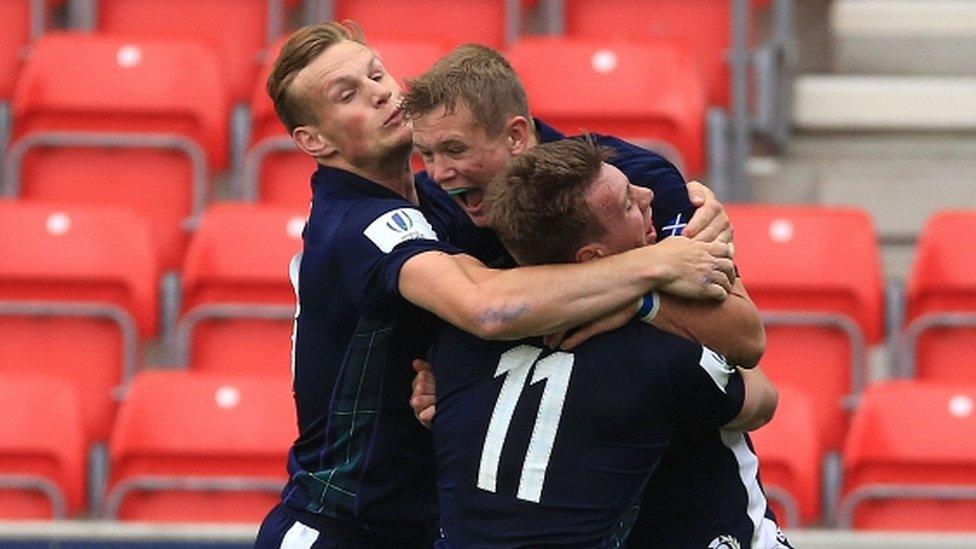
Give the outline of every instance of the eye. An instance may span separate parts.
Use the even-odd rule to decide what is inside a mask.
[[[382,80],[385,75],[386,74],[382,71],[376,71],[370,75],[370,78],[375,81],[379,81]]]
[[[339,98],[340,102],[344,103],[348,102],[355,96],[356,90],[354,89],[347,89],[340,93]]]

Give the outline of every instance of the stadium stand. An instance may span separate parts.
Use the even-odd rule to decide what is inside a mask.
[[[801,391],[789,386],[780,386],[779,391],[779,400],[774,418],[770,423],[750,435],[760,458],[762,479],[767,498],[781,528],[794,528],[815,524],[820,518],[820,460],[822,451],[818,436],[814,410],[807,396]]]
[[[85,454],[82,424],[78,399],[73,387],[66,381],[37,374],[4,375],[0,375],[0,400],[3,404],[3,411],[0,415],[0,519],[41,519],[65,518],[76,515],[83,507],[84,495]]]
[[[129,211],[105,208],[54,207],[2,199],[0,203],[0,334],[0,373],[30,372],[65,379],[73,384],[80,400],[85,442],[106,441],[116,407],[116,389],[135,373],[139,359],[139,339],[155,332],[157,297],[156,287],[157,269],[145,222]]]
[[[213,56],[200,45],[153,42],[131,42],[120,39],[78,34],[49,34],[35,43],[15,92],[13,104],[14,134],[7,162],[4,196],[78,204],[109,204],[129,207],[150,220],[162,267],[178,269],[186,243],[187,232],[208,199],[208,168],[226,163],[226,101]]]
[[[509,47],[508,57],[524,84],[533,114],[569,134],[577,134],[583,130],[614,135],[636,142],[660,153],[671,160],[687,175],[698,175],[704,170],[705,112],[704,90],[690,51],[675,44],[657,41],[628,41],[550,37],[526,37]]]
[[[976,374],[972,367],[972,351],[976,344],[976,259],[972,254],[976,241],[976,210],[939,211],[930,218],[922,230],[916,251],[916,257],[907,285],[907,325],[902,335],[901,371],[904,376],[926,380],[976,385]]]
[[[243,176],[240,181],[238,194],[245,200],[293,208],[306,208],[310,199],[309,176],[315,168],[315,162],[297,149],[275,113],[273,104],[267,94],[264,84],[281,47],[283,40],[271,48],[262,71],[259,84],[255,88],[251,99],[252,125],[252,141],[245,159]],[[369,33],[366,38],[369,43],[377,52],[386,69],[404,85],[408,79],[424,72],[438,59],[450,50],[447,44],[436,40],[410,39],[395,39]],[[422,163],[415,157],[413,167],[417,170],[422,169]]]
[[[288,447],[296,432],[294,410],[288,378],[280,376],[218,376],[178,371],[147,371],[135,379],[121,407],[110,445],[111,473],[103,511],[104,517],[128,521],[257,522],[275,505],[286,478],[284,464]]]
[[[972,386],[964,387],[905,380],[874,384],[864,394],[852,422],[844,451],[845,487],[839,514],[840,526],[861,529],[890,530],[976,530],[976,427],[973,411],[976,392]]]
[[[824,450],[839,450],[847,425],[846,396],[858,394],[866,382],[866,345],[879,343],[882,336],[882,280],[878,246],[871,218],[864,211],[853,208],[810,206],[730,205],[727,210],[735,228],[736,262],[745,285],[763,316],[767,332],[767,349],[762,362],[765,371],[777,386],[793,386],[811,398]]]
[[[290,375],[291,341],[295,312],[295,294],[290,282],[288,270],[291,257],[301,251],[301,234],[306,219],[303,212],[259,205],[222,203],[215,205],[205,214],[189,248],[183,271],[183,298],[184,312],[178,326],[179,363],[195,371],[229,373],[260,373]]]

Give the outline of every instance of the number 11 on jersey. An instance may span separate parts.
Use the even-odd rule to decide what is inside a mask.
[[[535,364],[531,384],[546,381],[520,477],[517,495],[519,499],[539,503],[547,469],[557,433],[575,358],[571,353],[558,352],[538,361],[543,349],[526,345],[521,345],[506,352],[501,356],[495,377],[504,375],[505,379],[495,405],[485,438],[478,474],[478,488],[496,493],[497,478],[501,453],[517,403],[524,389],[529,372]]]

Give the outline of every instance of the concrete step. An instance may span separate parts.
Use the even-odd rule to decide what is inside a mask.
[[[846,74],[908,74],[931,75],[976,75],[976,0],[835,0],[830,8],[829,23],[833,36],[834,54],[834,72]]]
[[[812,75],[801,75],[793,82],[794,100],[792,117],[795,127],[801,130],[924,130],[976,131],[976,76],[961,77]]]

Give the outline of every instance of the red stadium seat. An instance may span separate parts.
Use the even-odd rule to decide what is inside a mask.
[[[465,43],[481,43],[498,49],[504,46],[513,32],[507,25],[517,26],[521,18],[519,13],[509,13],[506,8],[507,0],[428,0],[421,2],[410,0],[333,0],[333,20],[353,19],[363,28],[369,40],[381,37],[385,39],[407,39],[441,40],[453,46]]]
[[[851,425],[844,452],[844,496],[841,502],[839,516],[840,525],[860,529],[897,530],[976,530],[976,436],[976,417],[973,413],[976,390],[972,386],[962,387],[905,380],[876,384],[866,390]]]
[[[779,387],[779,402],[775,416],[770,423],[750,435],[760,458],[762,480],[768,501],[776,514],[779,525],[783,528],[793,528],[814,524],[819,518],[821,449],[813,407],[804,393],[791,387]]]
[[[260,67],[258,60],[261,49],[279,36],[284,28],[284,9],[281,0],[97,0],[95,30],[104,34],[142,41],[151,40],[173,40],[197,42],[211,49],[218,56],[220,74],[231,98],[235,101],[246,101],[252,89]]]
[[[12,97],[15,82],[21,66],[24,50],[32,38],[32,31],[33,17],[37,16],[31,13],[31,2],[27,0],[0,0],[0,20],[4,21],[4,29],[0,36],[0,101],[6,101]]]
[[[971,252],[976,244],[976,210],[963,211],[943,211],[932,216],[923,229],[917,248],[916,258],[907,285],[907,319],[909,323],[904,333],[902,361],[905,374],[926,380],[976,384],[976,373],[972,367],[972,350],[976,345],[976,261]]]
[[[695,53],[699,73],[705,84],[708,105],[728,106],[730,97],[729,72],[727,53],[732,43],[731,30],[731,2],[727,0],[564,0],[566,36],[601,39],[626,38],[645,38],[674,40],[691,47]],[[769,0],[751,2],[755,6],[766,6]]]
[[[211,372],[264,373],[289,375],[296,296],[290,282],[288,270],[291,258],[301,250],[301,234],[306,218],[304,212],[250,204],[217,204],[205,214],[190,246],[183,271],[183,297],[184,313],[179,324],[179,347],[184,363],[194,370]]]
[[[200,45],[127,41],[90,35],[49,34],[36,43],[19,82],[13,104],[15,132],[8,163],[6,195],[79,204],[127,205],[151,221],[163,267],[178,268],[187,239],[185,221],[194,219],[206,203],[208,166],[221,166],[226,160],[226,101],[216,73],[216,60]]]
[[[659,152],[673,161],[687,175],[697,175],[704,169],[705,101],[701,80],[687,49],[671,43],[644,41],[620,41],[554,38],[523,38],[508,49],[508,57],[521,79],[527,92],[532,113],[566,133],[575,134],[583,130],[613,135],[639,143]]]
[[[811,398],[825,450],[839,450],[846,427],[847,413],[843,406],[844,396],[858,393],[866,381],[866,346],[881,341],[883,294],[879,250],[872,221],[867,213],[859,209],[810,206],[760,206],[737,205],[726,208],[735,228],[736,262],[745,285],[764,318],[767,332],[767,347],[762,364],[770,379],[778,386],[792,386],[805,392]]]
[[[272,47],[261,74],[260,84],[255,88],[251,103],[252,117],[252,141],[245,163],[245,171],[241,194],[248,200],[294,208],[306,208],[311,197],[309,179],[316,166],[314,160],[297,150],[275,112],[273,104],[265,89],[265,83],[284,40]],[[387,70],[405,87],[407,79],[422,74],[438,59],[449,51],[448,46],[441,42],[417,39],[372,39],[367,36],[368,43],[377,53]],[[414,170],[422,170],[422,163],[414,157]]]
[[[157,270],[145,222],[127,210],[100,208],[63,208],[1,200],[0,209],[0,373],[30,372],[64,379],[73,383],[80,398],[86,441],[106,440],[116,407],[115,390],[137,369],[139,336],[147,337],[155,331],[157,312]]]
[[[282,376],[227,377],[176,371],[146,370],[136,377],[122,406],[110,443],[111,474],[103,510],[105,517],[129,521],[258,522],[279,500],[279,494],[287,479],[285,456],[297,430],[289,379]]]
[[[3,404],[3,411],[0,415],[0,519],[40,519],[66,518],[79,512],[83,506],[84,498],[85,453],[78,399],[71,385],[65,381],[37,375],[5,375],[0,376],[0,400]]]

